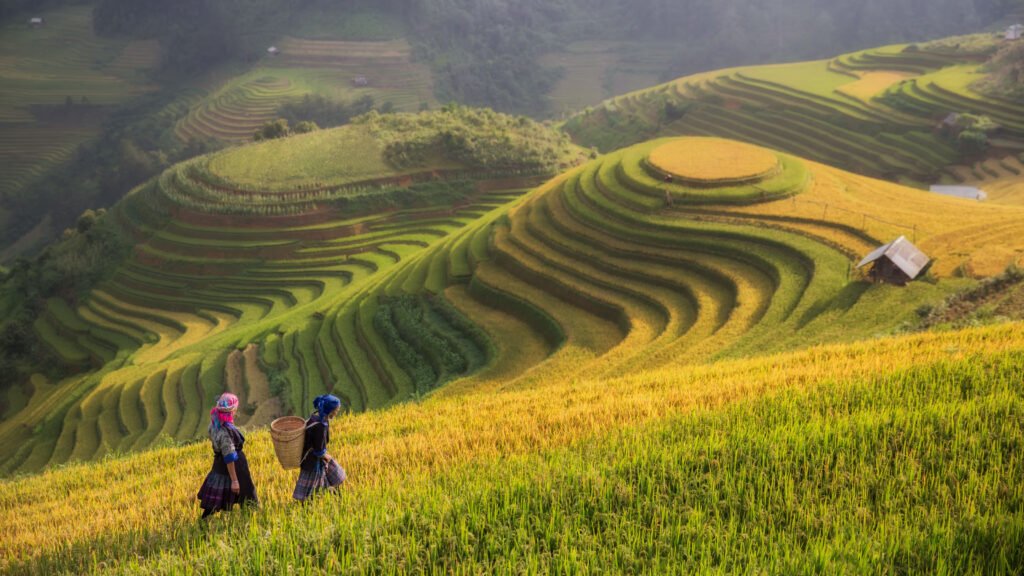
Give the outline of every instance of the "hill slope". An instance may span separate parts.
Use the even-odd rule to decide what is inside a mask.
[[[22,382],[4,382],[3,471],[37,470],[48,464],[145,447],[162,438],[189,440],[203,433],[194,410],[227,386],[247,399],[242,420],[265,424],[277,414],[306,406],[313,397],[331,389],[354,411],[380,407],[423,393],[458,374],[477,369],[489,359],[488,341],[448,303],[440,300],[410,309],[399,301],[394,311],[379,297],[444,290],[450,278],[468,267],[469,252],[451,255],[452,267],[412,269],[424,247],[449,244],[453,235],[520,195],[529,184],[578,162],[582,151],[568,144],[564,136],[535,123],[482,111],[454,109],[430,114],[367,116],[355,125],[227,151],[177,166],[130,195],[90,230],[73,236],[38,264],[9,279],[25,308],[46,297],[44,308],[27,325],[20,311],[5,318],[5,333],[17,333],[6,324],[20,321],[47,354],[23,359],[22,369],[64,368],[69,377],[53,384],[39,374]],[[111,236],[129,237],[133,246],[122,261],[83,261]],[[394,357],[413,329],[418,347],[455,347],[445,355]],[[76,285],[79,270],[98,266],[111,270],[98,286]],[[36,433],[24,424],[42,417],[45,433]],[[51,282],[53,292],[40,294],[39,284]]]
[[[920,44],[883,47],[818,61],[728,69],[689,76],[662,85],[614,98],[567,121],[564,128],[581,144],[611,149],[659,136],[708,135],[732,138],[771,147],[870,176],[915,183],[970,181],[956,165],[966,160],[977,161],[975,153],[959,146],[954,133],[949,137],[936,128],[952,113],[986,115],[1001,127],[997,136],[991,137],[984,158],[1006,163],[1011,172],[1024,146],[1024,105],[983,91],[975,83],[985,77],[983,64],[1001,43],[990,34]]]
[[[295,474],[277,468],[266,432],[250,433],[247,445],[263,508],[199,523],[193,495],[209,462],[205,443],[61,469],[0,484],[3,566],[7,573],[258,573],[273,572],[346,573],[461,570],[495,572],[567,570],[600,564],[630,572],[676,570],[856,571],[895,569],[929,573],[953,564],[967,571],[1005,573],[1020,565],[1024,522],[1020,515],[1022,416],[1020,325],[882,340],[698,367],[643,370],[615,380],[567,377],[539,380],[532,387],[463,394],[337,420],[331,449],[351,474],[349,491],[302,508],[289,501]]]
[[[5,473],[148,447],[164,438],[186,441],[202,436],[201,407],[225,387],[243,397],[242,423],[261,425],[282,412],[301,411],[315,395],[332,390],[355,412],[421,397],[449,381],[477,371],[490,383],[522,387],[546,378],[614,376],[665,365],[688,364],[884,334],[916,320],[916,309],[966,285],[955,278],[897,288],[860,282],[850,266],[875,245],[911,231],[936,261],[932,271],[938,279],[966,270],[993,275],[1020,257],[1013,244],[1024,225],[1017,208],[993,207],[933,195],[852,175],[782,154],[718,139],[655,140],[598,159],[525,193],[523,178],[574,160],[574,149],[530,122],[503,117],[520,128],[516,139],[509,132],[461,131],[490,115],[466,110],[416,116],[368,117],[352,127],[224,152],[176,167],[123,202],[109,217],[139,242],[112,277],[78,300],[51,299],[33,326],[38,339],[60,363],[84,372],[54,384],[39,376],[8,391],[9,414],[1,426]],[[708,155],[753,157],[743,170],[686,159]],[[376,211],[382,205],[414,201],[422,193],[427,208]],[[439,394],[473,389],[475,380],[462,380]],[[659,177],[666,169],[677,176],[668,185]]]

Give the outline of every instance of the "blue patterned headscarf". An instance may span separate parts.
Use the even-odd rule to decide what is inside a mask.
[[[333,395],[328,394],[316,397],[312,403],[318,414],[318,417],[321,422],[326,422],[328,416],[336,409],[340,406],[341,402],[339,398]]]

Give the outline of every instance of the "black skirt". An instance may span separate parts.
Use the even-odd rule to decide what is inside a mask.
[[[240,489],[238,494],[231,492],[231,479],[221,455],[215,455],[213,465],[197,495],[202,508],[209,511],[230,510],[235,504],[258,503],[255,488],[244,452],[238,451],[238,458],[235,462],[235,469]]]

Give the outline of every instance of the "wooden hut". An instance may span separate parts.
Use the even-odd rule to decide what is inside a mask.
[[[267,49],[267,53],[271,56],[275,56],[279,54],[280,53],[280,49],[275,46],[271,46]]]
[[[34,28],[37,28],[45,25],[45,19],[42,17],[34,17],[29,20],[29,25]]]
[[[864,258],[857,266],[858,269],[873,263],[869,276],[874,282],[884,282],[902,286],[920,276],[927,268],[932,260],[903,236],[899,236],[896,240],[877,249]]]
[[[1018,23],[1008,27],[1006,31],[1004,36],[1005,40],[1014,41],[1021,39],[1024,35],[1024,25]]]

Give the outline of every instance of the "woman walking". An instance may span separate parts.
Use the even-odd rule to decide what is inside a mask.
[[[259,505],[246,457],[243,451],[245,439],[241,432],[234,426],[234,416],[240,403],[236,395],[224,392],[218,399],[210,413],[211,419],[209,434],[214,453],[213,465],[197,495],[203,511],[202,518],[206,518],[218,510],[230,510],[236,502],[241,505],[249,502]]]
[[[300,466],[301,471],[293,493],[293,499],[303,501],[316,492],[323,490],[336,490],[346,479],[346,472],[327,451],[330,435],[330,419],[340,411],[340,400],[332,395],[317,396],[313,403],[315,410],[306,423],[303,456]]]

